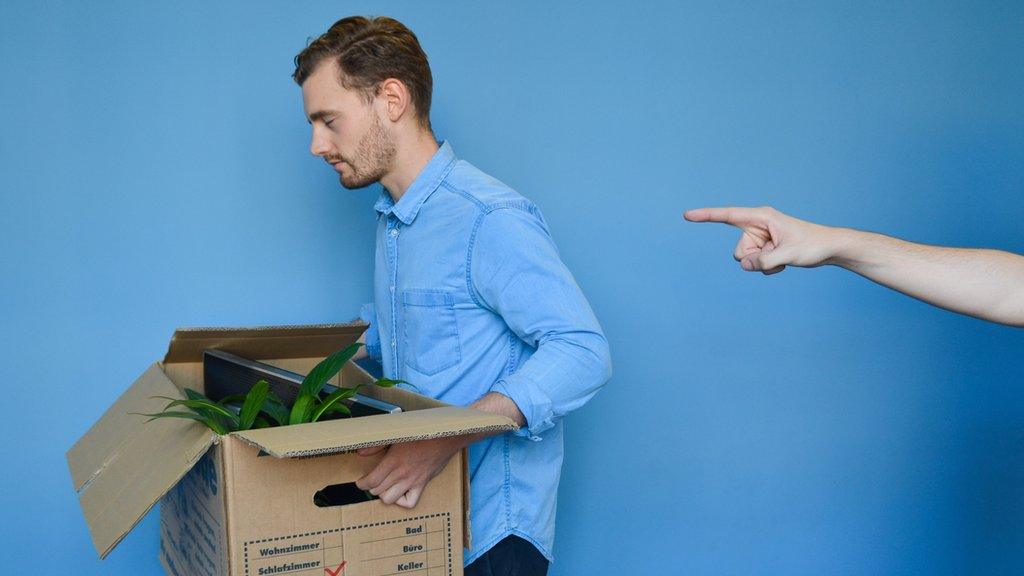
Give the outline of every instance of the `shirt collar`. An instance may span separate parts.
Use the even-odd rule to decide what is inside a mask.
[[[422,170],[397,203],[393,201],[387,190],[383,189],[380,198],[373,208],[383,215],[391,213],[405,225],[410,225],[416,217],[421,206],[438,187],[451,170],[457,159],[452,148],[446,140],[429,162]]]

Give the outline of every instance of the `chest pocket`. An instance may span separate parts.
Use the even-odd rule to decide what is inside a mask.
[[[457,365],[461,360],[461,350],[453,298],[451,294],[439,291],[417,290],[405,290],[403,294],[405,357],[406,365],[419,373],[430,376]]]

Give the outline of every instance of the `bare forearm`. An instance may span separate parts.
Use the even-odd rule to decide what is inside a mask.
[[[515,403],[508,397],[495,392],[489,392],[471,405],[471,407],[484,411],[507,417],[521,427],[526,424],[524,416]]]
[[[515,422],[517,426],[522,427],[526,425],[525,418],[514,402],[510,398],[495,392],[490,392],[473,403],[469,407],[506,417]],[[453,441],[458,441],[460,449],[486,438],[503,432],[483,432],[481,433],[453,437]]]
[[[868,232],[838,228],[829,230],[834,255],[829,262],[857,273],[878,283],[942,308],[996,322],[1024,327],[1024,257],[999,250],[951,248],[922,245]]]

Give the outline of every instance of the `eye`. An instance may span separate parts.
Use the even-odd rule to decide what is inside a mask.
[[[327,127],[331,127],[332,123],[336,120],[333,118],[324,122]]]

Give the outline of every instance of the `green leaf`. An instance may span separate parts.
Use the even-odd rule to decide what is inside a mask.
[[[298,396],[317,396],[321,390],[322,386],[339,372],[342,368],[357,352],[362,345],[361,343],[355,343],[329,356],[315,366],[305,378],[300,386]]]
[[[159,395],[154,395],[156,396],[152,396],[149,398],[160,399],[169,400],[173,402],[175,402],[181,400],[181,398],[170,397]]]
[[[292,425],[310,422],[309,419],[315,399],[313,395],[304,395],[297,398],[291,410],[289,418],[289,424]]]
[[[325,413],[341,413],[350,416],[351,412],[348,406],[341,402],[339,402],[334,404],[327,409]]]
[[[239,415],[239,430],[247,430],[251,428],[270,392],[270,384],[265,380],[259,380],[249,391],[246,396]]]
[[[354,396],[357,389],[349,388],[340,388],[332,393],[318,405],[313,410],[310,421],[315,422],[329,409],[337,405],[342,400]],[[344,412],[349,412],[346,405]]]
[[[165,411],[163,412],[154,414],[130,413],[149,417],[148,422],[161,418],[165,418],[169,417],[187,419],[198,421],[204,424],[219,435],[225,435],[229,432],[224,428],[222,424],[213,419],[191,412],[175,411]]]
[[[223,406],[234,405],[242,405],[246,399],[246,395],[238,394],[226,396],[217,402],[217,403]]]
[[[254,429],[258,429],[272,427],[271,423],[262,417],[257,416],[254,422],[253,427]]]
[[[239,420],[238,416],[222,406],[209,400],[203,400],[199,399],[191,400],[184,400],[178,399],[171,402],[164,408],[166,410],[174,406],[184,406],[192,409],[202,415],[211,418],[222,417],[226,419],[231,429],[237,429],[239,425]]]
[[[342,399],[350,398],[356,395],[359,387],[354,388],[336,388],[334,392],[330,394],[323,394],[317,399],[320,401],[326,401],[330,397],[335,394],[339,394]]]
[[[410,384],[403,380],[395,380],[384,378],[382,378],[375,381],[374,385],[384,388],[388,388],[393,387],[399,384]]]
[[[281,426],[285,425],[289,423],[289,410],[279,398],[271,391],[264,403],[262,410]]]
[[[212,410],[204,408],[197,408],[194,406],[188,406],[199,415],[203,416],[216,423],[219,424],[219,428],[230,431],[237,428],[237,416],[230,414],[226,416],[219,410]],[[201,393],[191,388],[185,388],[184,391],[189,401],[196,401],[216,405],[216,403]],[[171,407],[177,405],[183,405],[180,398],[176,398],[164,396],[153,396],[153,398],[162,398],[170,401],[164,408],[165,411]],[[231,408],[228,406],[222,406],[226,410]]]
[[[189,388],[185,388],[185,393],[187,398],[193,400],[197,399],[204,400],[208,400],[208,398],[202,394],[195,390]]]

